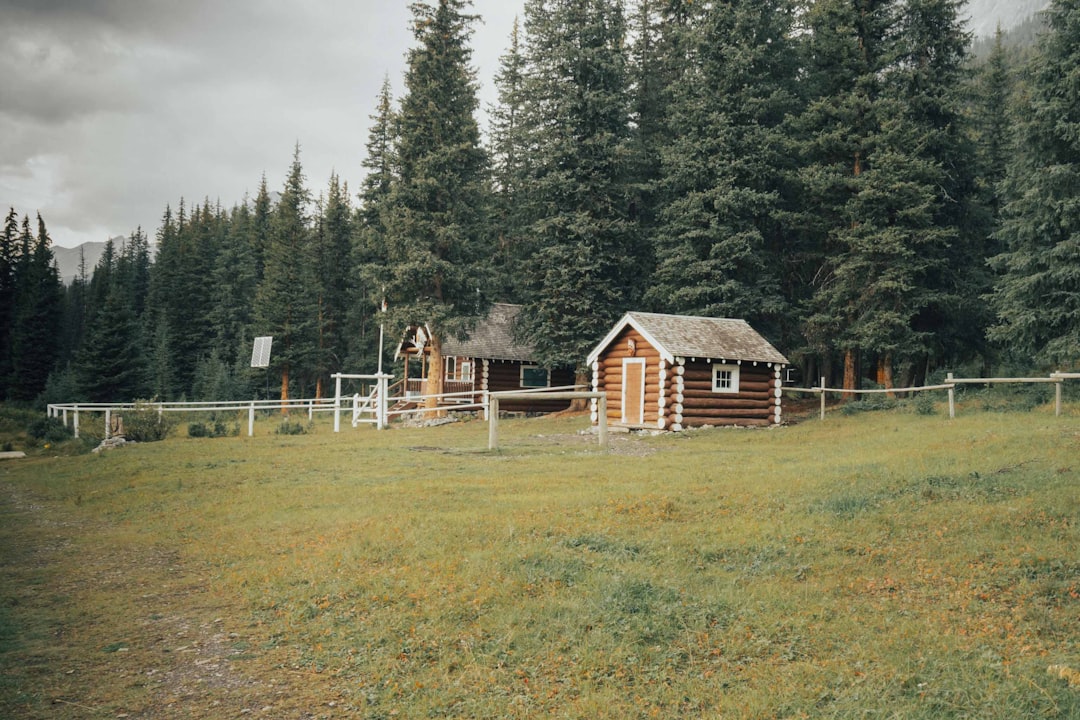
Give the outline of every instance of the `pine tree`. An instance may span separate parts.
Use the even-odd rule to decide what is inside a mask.
[[[532,216],[531,231],[537,250],[531,259],[528,294],[518,331],[535,346],[538,359],[546,366],[576,366],[580,380],[585,375],[584,360],[591,346],[638,298],[651,265],[634,221],[632,169],[629,157],[630,136],[626,33],[621,4],[610,0],[570,0],[553,4],[532,0],[526,6],[528,129],[535,160],[525,190]]]
[[[37,397],[45,388],[49,375],[54,369],[59,358],[62,311],[62,286],[54,261],[50,238],[40,213],[37,217],[38,232],[26,257],[19,260],[17,277],[14,314],[10,337],[11,367],[11,380],[8,390],[8,398],[18,401],[30,401]]]
[[[960,0],[909,0],[903,6],[892,0],[819,0],[808,15],[807,68],[804,83],[812,100],[799,122],[804,133],[803,212],[799,219],[804,245],[817,250],[806,331],[811,347],[827,357],[838,351],[844,360],[844,388],[858,387],[860,357],[876,362],[878,383],[892,387],[894,364],[903,361],[910,374],[933,358],[964,352],[963,327],[978,327],[978,308],[958,304],[966,290],[980,282],[975,269],[982,265],[980,233],[985,233],[976,201],[973,148],[967,138],[958,89],[963,86],[967,39],[959,18]]]
[[[1027,355],[1044,365],[1074,367],[1080,362],[1080,218],[1074,209],[1080,192],[1080,3],[1076,0],[1054,0],[1046,13],[1049,29],[1040,41],[1030,69],[1030,100],[1019,121],[1019,151],[1013,155],[1003,186],[1005,201],[998,239],[1007,248],[993,260],[1000,275],[992,299],[999,321],[990,329],[990,337],[1015,353]]]
[[[250,357],[251,345],[250,329],[254,316],[255,293],[258,285],[253,212],[246,201],[232,208],[226,223],[226,233],[213,273],[212,294],[213,299],[209,318],[213,336],[212,351],[224,362],[228,364],[241,357]]]
[[[789,41],[793,13],[787,0],[750,0],[708,6],[687,38],[687,66],[681,78],[670,87],[669,139],[662,150],[664,176],[659,189],[663,198],[655,240],[658,267],[647,297],[653,307],[666,311],[724,317],[743,317],[768,332],[776,330],[786,308],[779,288],[779,256],[771,251],[785,235],[781,217],[784,212],[783,181],[792,170],[786,154],[785,118],[797,109],[793,87],[795,56]]]
[[[489,130],[493,186],[493,223],[497,238],[493,255],[494,284],[492,291],[500,301],[520,302],[524,279],[522,272],[533,249],[529,239],[529,221],[524,192],[524,184],[529,172],[531,155],[524,117],[527,106],[525,91],[525,65],[519,19],[515,18],[507,51],[500,59],[500,67],[493,80],[498,92],[498,103],[491,109]]]
[[[264,275],[257,292],[256,315],[257,334],[274,337],[270,368],[281,375],[280,397],[283,403],[290,398],[290,383],[302,387],[304,376],[313,373],[313,357],[316,343],[315,330],[316,315],[312,273],[309,258],[311,231],[308,215],[309,196],[300,160],[300,147],[296,145],[293,161],[280,198],[272,216],[270,240],[265,253]]]
[[[399,173],[395,158],[397,123],[390,83],[386,77],[377,99],[377,112],[369,117],[372,121],[362,166],[367,170],[358,195],[359,202],[354,223],[351,262],[356,283],[352,290],[348,320],[349,334],[348,367],[375,369],[379,367],[378,333],[374,331],[376,309],[384,299],[388,268],[386,219],[388,202]]]
[[[4,348],[0,353],[0,398],[6,397],[11,371],[11,334],[14,317],[16,290],[16,268],[18,257],[18,216],[13,206],[6,217],[0,241],[0,348]]]
[[[485,233],[489,199],[486,183],[487,162],[474,114],[477,108],[476,85],[468,43],[474,18],[463,11],[470,3],[460,0],[438,0],[434,7],[419,3],[411,5],[416,46],[408,52],[404,94],[398,116],[395,158],[400,173],[387,200],[385,217],[387,262],[382,278],[390,305],[391,327],[426,323],[434,335],[430,344],[430,390],[438,394],[443,379],[441,345],[444,333],[457,333],[477,311],[476,294],[487,285]]]
[[[90,284],[94,307],[90,315],[84,340],[74,356],[73,369],[82,395],[92,402],[128,402],[137,399],[144,392],[146,374],[141,346],[141,327],[132,306],[130,287],[124,280],[125,271],[120,267],[113,241],[109,239],[101,258],[95,268]]]
[[[317,353],[315,370],[317,374],[316,397],[322,397],[330,374],[342,371],[347,351],[347,317],[351,300],[352,276],[350,262],[352,251],[352,209],[349,202],[347,185],[342,184],[334,172],[330,179],[326,200],[320,209],[312,245],[311,255],[316,283],[316,311]]]

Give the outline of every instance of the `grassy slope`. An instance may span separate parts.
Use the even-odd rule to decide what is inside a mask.
[[[1080,667],[1080,489],[1080,416],[1055,418],[1041,410],[1031,413],[977,413],[950,420],[896,412],[841,416],[772,431],[718,430],[652,438],[619,438],[613,453],[601,453],[576,433],[581,419],[507,422],[500,454],[483,453],[487,427],[477,422],[425,430],[351,431],[335,436],[322,424],[314,435],[167,441],[88,457],[32,459],[0,469],[0,717],[230,717],[247,708],[265,717],[676,717],[1079,717],[1080,691],[1046,672],[1049,665]]]

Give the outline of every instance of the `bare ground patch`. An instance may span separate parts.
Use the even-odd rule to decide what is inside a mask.
[[[336,704],[321,676],[287,670],[286,660],[266,639],[241,602],[216,589],[211,581],[185,564],[181,548],[143,547],[102,541],[116,528],[79,518],[63,505],[32,497],[19,487],[0,483],[3,545],[0,554],[0,617],[4,636],[0,648],[0,716],[26,718],[208,718],[229,717],[294,718],[331,717]]]

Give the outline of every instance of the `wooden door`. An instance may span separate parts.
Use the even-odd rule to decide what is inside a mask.
[[[621,403],[622,409],[622,423],[632,425],[644,425],[645,383],[645,358],[624,358],[623,363],[623,378]]]

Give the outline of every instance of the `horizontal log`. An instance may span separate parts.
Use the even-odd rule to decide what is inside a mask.
[[[632,355],[624,349],[619,350],[606,353],[602,356],[603,362],[611,362],[616,360],[620,360],[628,358],[646,358],[659,360],[660,356],[659,352],[650,348],[643,348],[639,346],[636,352]]]
[[[723,393],[719,393],[711,391],[686,389],[683,393],[685,397],[692,397],[702,399],[708,399],[712,398],[721,399],[729,399],[752,400],[765,402],[774,398],[773,393],[765,391],[755,392]]]
[[[728,425],[747,427],[767,427],[775,424],[769,420],[762,420],[751,418],[696,418],[688,417],[682,424],[687,427],[719,426]]]
[[[739,388],[740,392],[746,391],[757,392],[770,390],[775,387],[771,381],[767,382],[761,382],[750,380],[740,379]],[[713,387],[713,383],[711,378],[704,380],[703,379],[691,380],[684,379],[684,387],[690,389],[712,391]]]
[[[749,418],[756,417],[765,419],[772,415],[771,409],[721,408],[716,409],[696,408],[686,408],[683,413],[688,419],[696,417],[703,418],[731,417],[734,418]]]
[[[766,400],[761,400],[726,398],[706,398],[685,397],[682,404],[686,409],[695,408],[734,408],[757,409],[763,412],[769,412],[775,406],[770,402]]]

